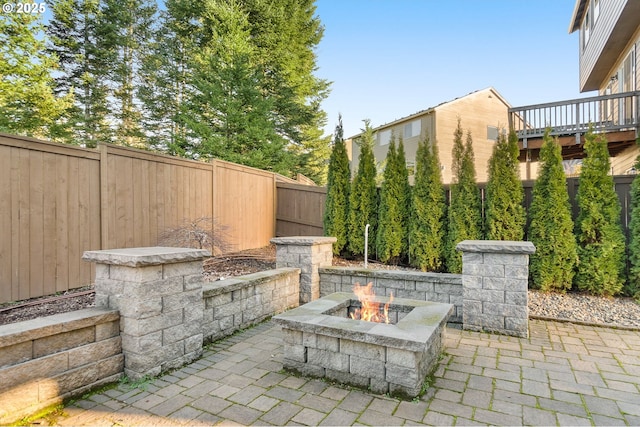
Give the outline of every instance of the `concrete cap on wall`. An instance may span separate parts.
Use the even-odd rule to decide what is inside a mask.
[[[203,258],[211,256],[210,252],[206,250],[189,248],[163,247],[140,247],[138,248],[112,249],[107,250],[85,251],[82,257],[83,260],[104,264],[128,266],[133,267],[177,263],[202,260]]]
[[[457,244],[456,248],[458,251],[467,252],[497,253],[512,254],[533,254],[536,249],[532,242],[526,241],[511,241],[489,240],[465,240]]]
[[[270,242],[277,245],[291,245],[310,246],[324,244],[332,244],[337,241],[337,237],[317,236],[293,236],[289,237],[282,237],[272,238]]]

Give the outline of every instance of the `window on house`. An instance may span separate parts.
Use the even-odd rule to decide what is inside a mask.
[[[494,126],[487,126],[487,139],[489,140],[496,141],[498,140],[499,132],[498,128]]]
[[[391,135],[391,130],[385,130],[379,132],[379,144],[380,146],[387,145],[390,143]]]
[[[405,138],[409,138],[417,136],[419,136],[421,132],[421,120],[418,119],[404,125],[403,130],[403,137]]]
[[[588,10],[587,11],[582,25],[583,41],[583,49],[586,48],[590,35],[591,24],[590,23],[590,14]]]
[[[596,22],[599,16],[600,10],[600,0],[594,0],[593,5],[593,19],[592,26],[595,25]]]

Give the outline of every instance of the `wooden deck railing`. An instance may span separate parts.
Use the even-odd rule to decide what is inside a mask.
[[[538,138],[543,136],[546,128],[551,128],[551,135],[576,135],[576,138],[587,131],[590,125],[598,132],[606,132],[620,130],[638,129],[640,122],[640,91],[629,92],[548,103],[518,107],[509,108],[509,126],[516,131],[526,149],[527,138]]]

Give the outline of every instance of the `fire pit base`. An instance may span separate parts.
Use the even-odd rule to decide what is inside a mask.
[[[282,326],[284,337],[284,351],[283,366],[287,370],[309,376],[326,378],[382,394],[387,393],[399,396],[413,398],[421,393],[425,378],[434,369],[442,350],[447,321],[453,310],[453,305],[447,304],[398,298],[391,303],[388,310],[398,321],[394,324],[376,323],[346,318],[350,306],[359,304],[354,293],[334,293],[274,317],[275,322]],[[381,296],[378,301],[385,303],[389,299]]]

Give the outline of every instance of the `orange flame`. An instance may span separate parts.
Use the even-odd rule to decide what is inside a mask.
[[[384,305],[382,314],[380,311],[380,302],[375,301],[376,297],[375,293],[372,288],[373,283],[371,282],[365,286],[363,286],[357,283],[354,286],[353,291],[362,305],[360,309],[355,309],[353,313],[350,314],[350,317],[355,320],[361,320],[380,323],[389,323],[388,309],[390,304],[393,300],[393,294],[391,293],[389,301]]]

